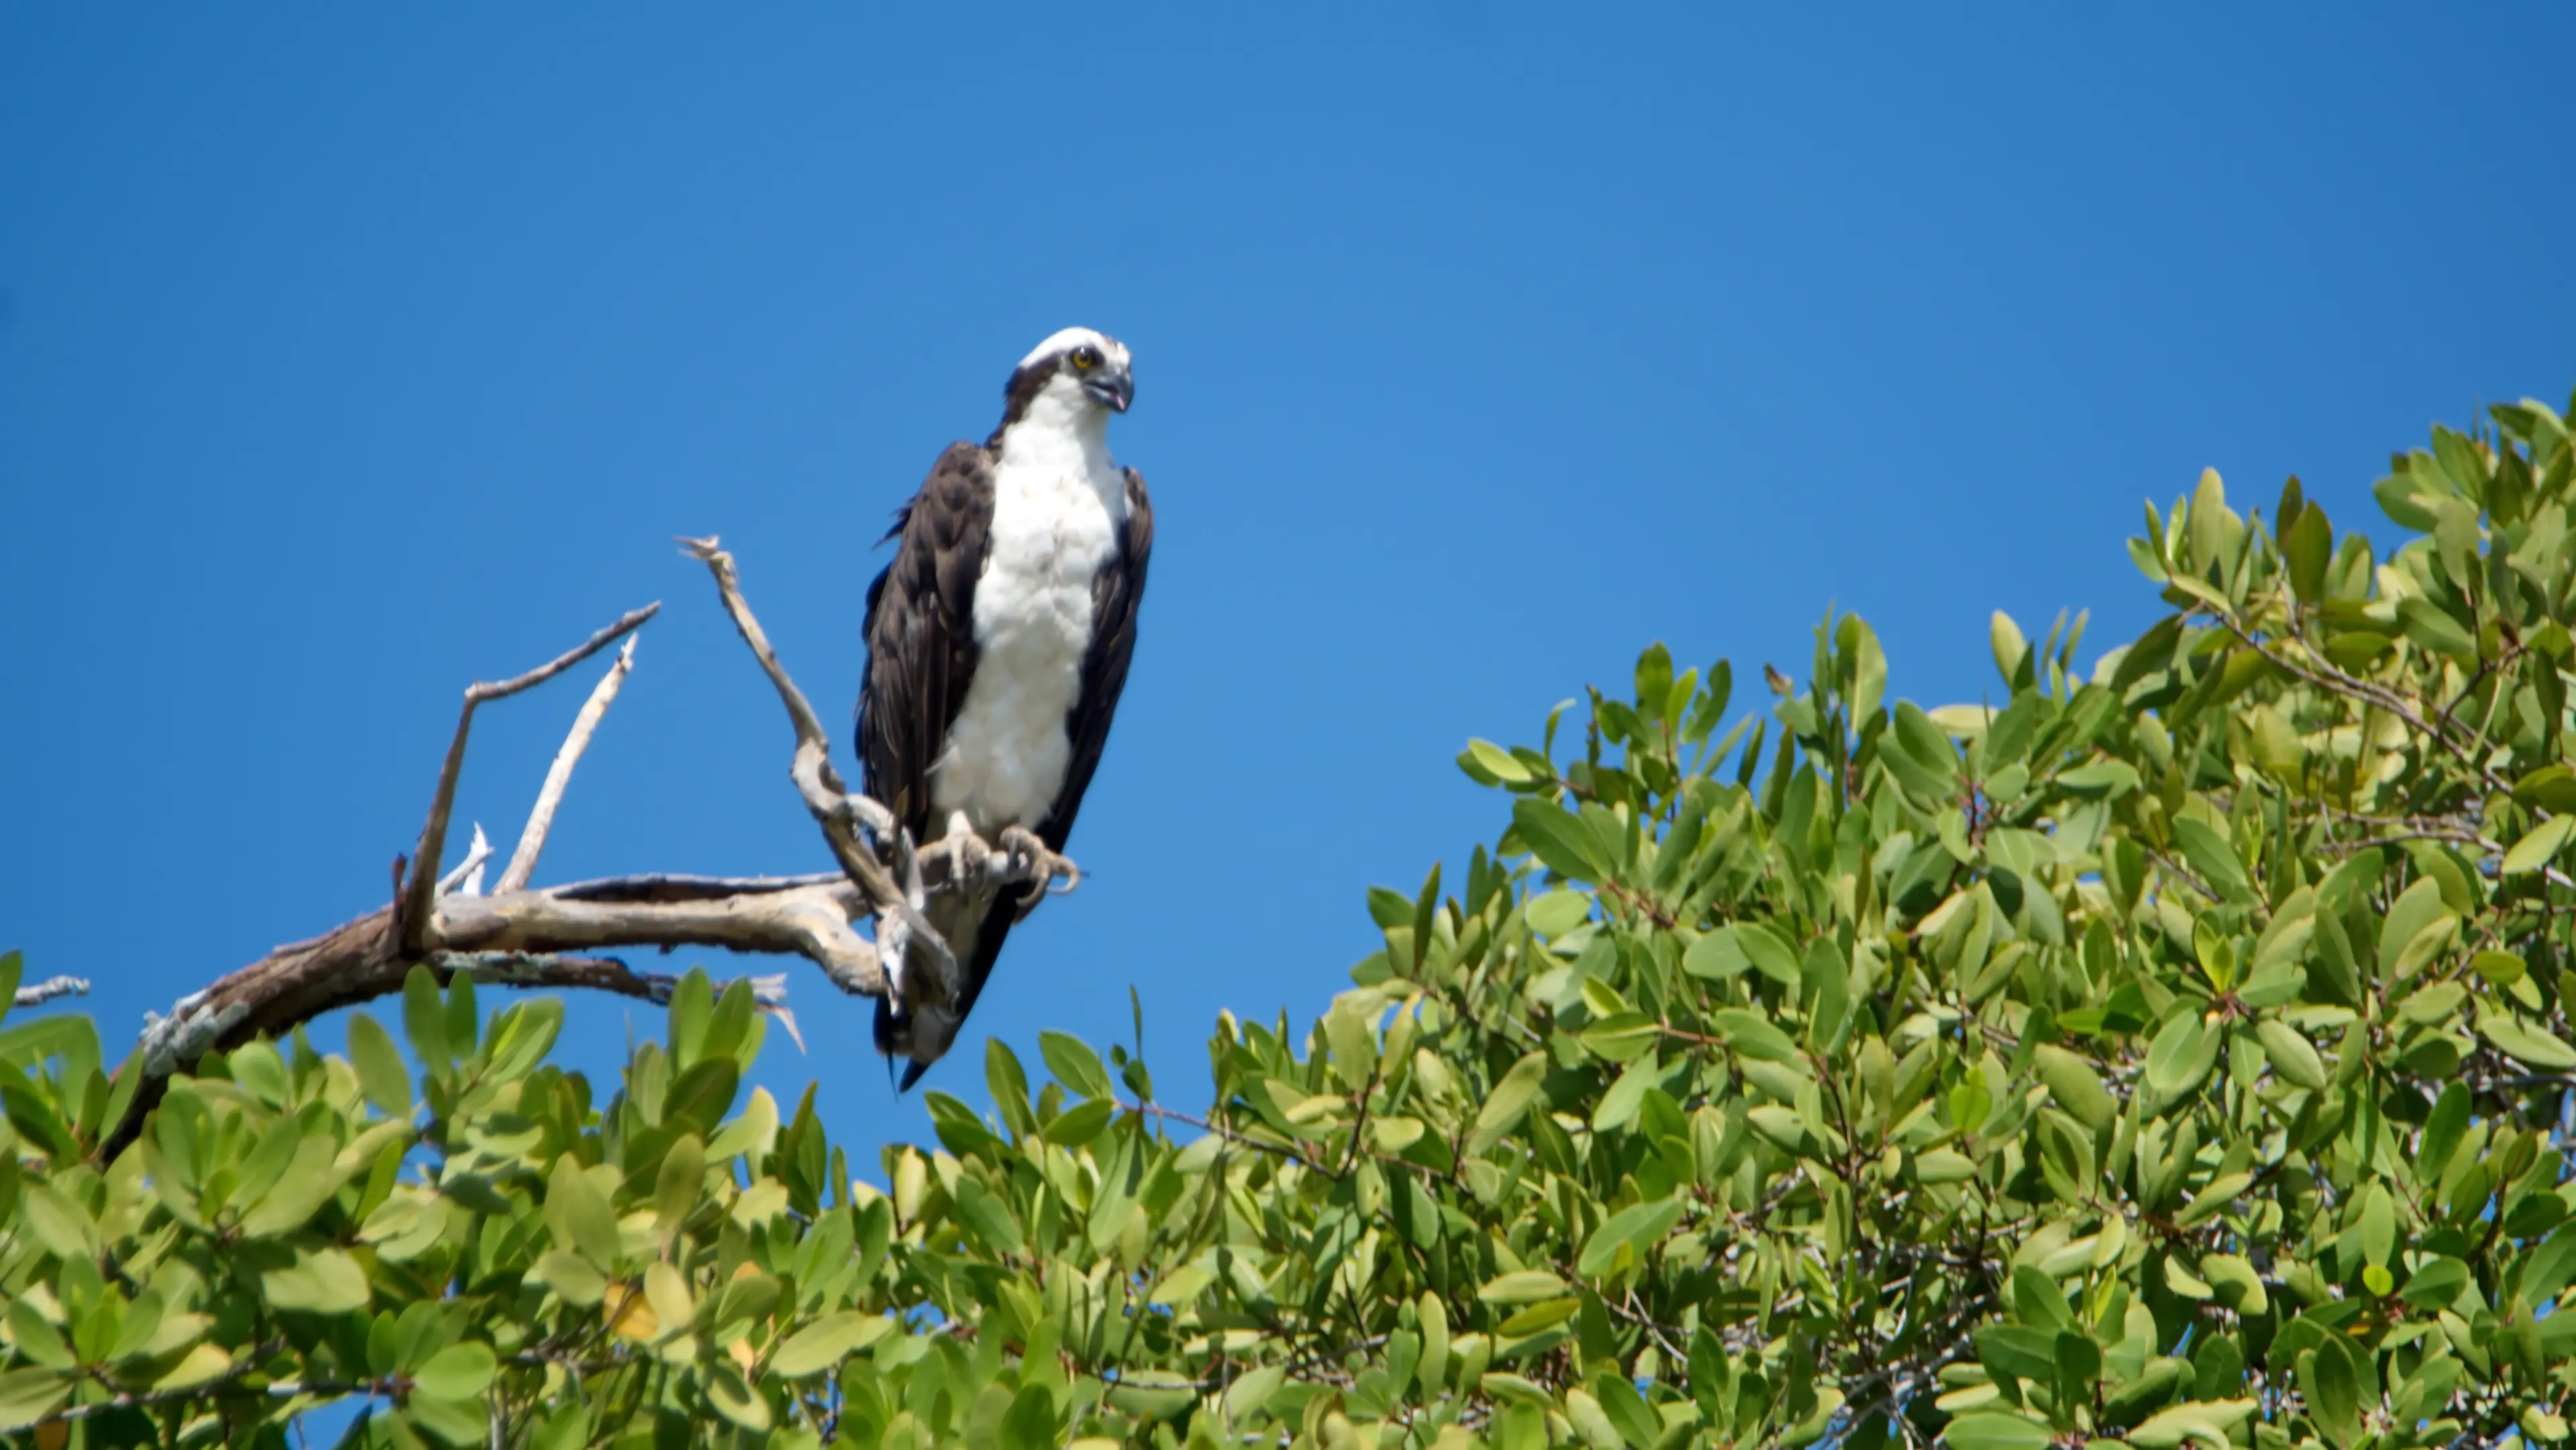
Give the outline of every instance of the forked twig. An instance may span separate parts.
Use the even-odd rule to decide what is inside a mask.
[[[414,864],[400,903],[397,919],[405,945],[417,951],[425,946],[447,829],[475,709],[482,703],[511,696],[541,684],[577,664],[651,619],[661,607],[659,601],[632,611],[557,658],[512,679],[496,683],[476,682],[465,691],[459,719],[439,776],[429,816],[419,841]]]

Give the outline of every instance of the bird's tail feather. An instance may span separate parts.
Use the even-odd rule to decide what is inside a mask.
[[[954,999],[935,1005],[908,1006],[899,1015],[885,999],[878,1002],[877,1044],[881,1052],[910,1058],[898,1082],[898,1094],[908,1092],[938,1059],[945,1055],[974,1002],[1010,923],[1006,914],[994,909],[994,902],[951,894],[931,900],[924,914],[949,947],[960,979]],[[938,980],[940,968],[935,954],[925,942],[907,945],[904,981],[918,983]]]

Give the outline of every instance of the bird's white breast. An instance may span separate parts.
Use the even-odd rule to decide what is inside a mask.
[[[1064,781],[1072,752],[1067,721],[1080,696],[1083,660],[1092,632],[1093,580],[1114,559],[1127,513],[1124,482],[1100,440],[1065,431],[1014,428],[995,470],[996,497],[986,560],[973,598],[973,629],[980,652],[976,670],[934,775],[933,802],[943,824],[949,812],[961,810],[987,839],[1006,825],[1040,826]]]

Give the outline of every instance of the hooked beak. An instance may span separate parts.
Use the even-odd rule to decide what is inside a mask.
[[[1122,368],[1087,380],[1083,384],[1088,393],[1113,411],[1121,413],[1127,411],[1133,400],[1134,386],[1131,372]]]

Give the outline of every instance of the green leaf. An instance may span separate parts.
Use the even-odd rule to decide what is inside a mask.
[[[2526,1302],[2541,1304],[2551,1302],[2576,1276],[2576,1220],[2561,1225],[2530,1253],[2522,1269],[2520,1280],[2521,1293]]]
[[[2340,1336],[2329,1332],[2313,1350],[2297,1355],[2298,1380],[2314,1420],[2337,1447],[2349,1447],[2359,1439],[2362,1430],[2360,1377],[2351,1353]]]
[[[1562,877],[1581,882],[1596,882],[1609,876],[1608,862],[1602,858],[1598,837],[1582,819],[1549,801],[1526,797],[1513,802],[1514,831],[1541,863]]]
[[[2232,1442],[2228,1430],[2248,1417],[2256,1406],[2254,1400],[2193,1401],[2163,1409],[2128,1431],[2124,1438],[2137,1450],[2174,1450],[2188,1440],[2205,1450],[2223,1450]]]
[[[1673,678],[1672,660],[1669,650],[1660,640],[1646,648],[1638,657],[1634,672],[1635,696],[1640,713],[1659,713],[1670,695]]]
[[[2065,1296],[2053,1279],[2034,1265],[2023,1262],[2012,1271],[2012,1296],[2014,1311],[2025,1325],[2056,1330],[2077,1327],[2067,1304]]]
[[[1459,768],[1481,784],[1521,785],[1531,783],[1535,773],[1506,749],[1480,738],[1473,738],[1458,758]]]
[[[390,1116],[402,1117],[410,1113],[413,1101],[410,1077],[389,1035],[365,1011],[352,1012],[346,1029],[351,1062],[367,1101]]]
[[[573,1154],[558,1157],[548,1179],[544,1214],[556,1246],[579,1255],[604,1274],[615,1275],[620,1257],[620,1235],[607,1198],[582,1170]]]
[[[2213,1180],[2176,1215],[2175,1222],[2179,1227],[2190,1227],[2214,1215],[2245,1191],[2253,1179],[2250,1173],[2238,1172],[2223,1175]]]
[[[1546,1053],[1533,1051],[1516,1061],[1484,1101],[1468,1140],[1467,1153],[1480,1156],[1518,1125],[1537,1097],[1546,1073]]]
[[[1539,1270],[1524,1270],[1504,1273],[1486,1282],[1478,1291],[1478,1297],[1485,1302],[1499,1306],[1513,1306],[1557,1298],[1566,1294],[1567,1286],[1557,1275]]]
[[[798,1379],[836,1365],[854,1352],[894,1329],[894,1324],[887,1316],[856,1310],[841,1310],[824,1316],[788,1338],[773,1355],[769,1367],[774,1374]]]
[[[989,1191],[976,1178],[961,1176],[957,1182],[955,1200],[958,1216],[998,1253],[1008,1255],[1021,1252],[1025,1246],[1025,1238],[1006,1198]]]
[[[2115,1120],[2119,1109],[2090,1065],[2075,1054],[2054,1045],[2039,1045],[2033,1057],[2033,1066],[2059,1106],[2087,1128],[2098,1132]]]
[[[2427,649],[2467,664],[2474,664],[2478,656],[2475,640],[2453,617],[2427,598],[2411,596],[2399,601],[2396,608],[2399,625],[2408,638]]]
[[[1981,1327],[1973,1334],[1978,1358],[1996,1380],[2008,1377],[2044,1382],[2053,1376],[2057,1367],[2055,1329],[2024,1324],[2000,1324]]]
[[[2210,1253],[2202,1256],[2199,1267],[2202,1277],[2211,1288],[2216,1299],[2227,1308],[2246,1315],[2262,1315],[2269,1310],[2268,1294],[2259,1275],[2249,1260],[2241,1256],[2221,1253]]]
[[[36,1241],[58,1259],[96,1259],[100,1253],[99,1231],[86,1210],[46,1182],[32,1182],[23,1189],[19,1208]]]
[[[1114,1086],[1097,1053],[1081,1040],[1068,1034],[1050,1029],[1040,1033],[1041,1054],[1049,1070],[1065,1088],[1086,1099],[1114,1098]]]
[[[1687,949],[1683,961],[1683,970],[1693,976],[1708,980],[1722,981],[1741,973],[1751,966],[1751,961],[1738,942],[1733,927],[1721,926],[1702,935]]]
[[[1760,922],[1743,922],[1735,928],[1735,939],[1755,968],[1765,976],[1785,986],[1795,988],[1801,986],[1801,962],[1796,948],[1775,928]]]
[[[1612,1133],[1625,1129],[1634,1121],[1647,1089],[1655,1086],[1662,1073],[1661,1064],[1654,1055],[1643,1055],[1629,1063],[1620,1076],[1602,1096],[1592,1115],[1591,1124],[1596,1133]]]
[[[1659,1022],[1645,1014],[1631,1011],[1615,1014],[1583,1030],[1578,1036],[1585,1048],[1609,1062],[1626,1063],[1651,1050],[1661,1038],[1663,1030]]]
[[[1758,1061],[1786,1061],[1796,1054],[1796,1044],[1785,1032],[1753,1013],[1739,1009],[1724,1009],[1710,1015],[1709,1024],[1731,1049],[1743,1057]]]
[[[2303,509],[2284,531],[2280,542],[2290,582],[2299,602],[2313,605],[2325,597],[2325,583],[2331,547],[2331,527],[2323,509],[2311,503]]]
[[[27,1368],[0,1373],[0,1430],[22,1428],[46,1417],[62,1405],[72,1393],[74,1382],[56,1370],[45,1368]]]
[[[2256,1024],[2257,1034],[2274,1069],[2283,1079],[2299,1087],[2314,1090],[2325,1088],[2329,1080],[2321,1058],[2305,1035],[2276,1018],[2264,1018]]]
[[[2115,799],[2139,789],[2141,778],[2136,768],[2124,760],[2108,759],[2060,772],[2054,778],[2056,785],[2065,792],[2085,800]]]
[[[762,1432],[771,1428],[772,1418],[766,1399],[746,1381],[737,1367],[729,1361],[718,1360],[704,1366],[701,1383],[708,1402],[727,1419],[749,1431]]]
[[[684,1133],[670,1144],[657,1171],[653,1200],[658,1227],[666,1234],[677,1233],[703,1198],[706,1163],[705,1147],[695,1133]]]
[[[1990,619],[1990,647],[1997,668],[2007,690],[2015,688],[2018,671],[2029,650],[2025,634],[2003,610],[1994,610]]]
[[[1633,1246],[1641,1255],[1681,1221],[1685,1206],[1679,1198],[1664,1198],[1632,1205],[1607,1218],[1586,1241],[1577,1263],[1577,1272],[1588,1278],[1606,1273],[1616,1260],[1620,1246]]]
[[[1943,1431],[1942,1440],[1954,1450],[2046,1450],[2052,1443],[2052,1436],[2046,1425],[2015,1415],[1982,1411],[1959,1416]]]
[[[404,1023],[416,1057],[434,1080],[444,1083],[453,1075],[454,1062],[449,1045],[445,1005],[434,978],[426,968],[415,965],[407,973],[404,984]],[[424,864],[423,869],[434,869]]]
[[[2193,817],[2180,817],[2173,822],[2173,829],[2186,861],[2205,883],[2231,901],[2249,901],[2253,896],[2251,882],[2234,848],[2218,830]]]
[[[28,1299],[10,1301],[5,1314],[5,1325],[20,1354],[37,1364],[49,1368],[71,1368],[78,1364],[78,1358],[57,1330]]]
[[[338,1150],[330,1137],[315,1133],[301,1138],[284,1174],[239,1223],[240,1232],[251,1238],[273,1238],[302,1228],[326,1201],[334,1197],[349,1175],[334,1168]]]
[[[2205,1075],[2215,1057],[2205,1051],[2204,1024],[2197,1012],[2185,1008],[2166,1021],[2151,1041],[2144,1070],[2144,1082],[2159,1099],[2173,1100],[2197,1085]]]
[[[2435,1257],[2420,1264],[2398,1293],[2409,1304],[2428,1310],[2448,1308],[2471,1283],[2471,1277],[2466,1264],[2459,1259],[2447,1257]]]
[[[2500,869],[2506,875],[2523,874],[2538,870],[2550,863],[2566,846],[2571,836],[2576,834],[2576,814],[2560,814],[2537,825],[2520,837],[2504,855]]]
[[[1561,888],[1532,899],[1524,909],[1524,915],[1531,929],[1543,938],[1553,939],[1569,933],[1589,920],[1594,898],[1585,893],[1567,888]]]
[[[1051,1450],[1063,1443],[1054,1395],[1044,1383],[1025,1383],[1013,1398],[1001,1428],[1002,1432],[997,1443],[1000,1450]]]
[[[1043,1126],[1041,1136],[1048,1142],[1068,1147],[1076,1147],[1094,1141],[1115,1117],[1115,1102],[1106,1098],[1099,1098],[1072,1105]]]
[[[755,1326],[766,1320],[783,1294],[778,1280],[746,1264],[726,1281],[715,1307],[708,1331],[708,1341],[718,1347],[729,1347],[749,1334]]]
[[[469,1341],[447,1346],[429,1359],[413,1376],[415,1392],[435,1399],[463,1402],[480,1396],[491,1382],[497,1367],[495,1355],[490,1347],[481,1343]]]
[[[2412,1166],[2419,1182],[2427,1184],[2436,1183],[2458,1145],[2471,1113],[2471,1096],[2465,1084],[2454,1081],[2445,1087],[2429,1113]]]
[[[538,1256],[530,1271],[531,1280],[549,1287],[570,1303],[585,1306],[599,1304],[605,1296],[607,1281],[603,1274],[578,1255],[559,1249],[549,1249]]]
[[[364,1272],[348,1254],[334,1247],[300,1249],[291,1265],[262,1274],[261,1285],[270,1307],[321,1314],[337,1314],[363,1308],[370,1302],[370,1291]]]
[[[2477,1013],[2479,1033],[2499,1050],[2525,1065],[2547,1072],[2557,1072],[2576,1068],[2576,1049],[2550,1033],[2525,1023],[2509,1011],[2481,1001]]]

